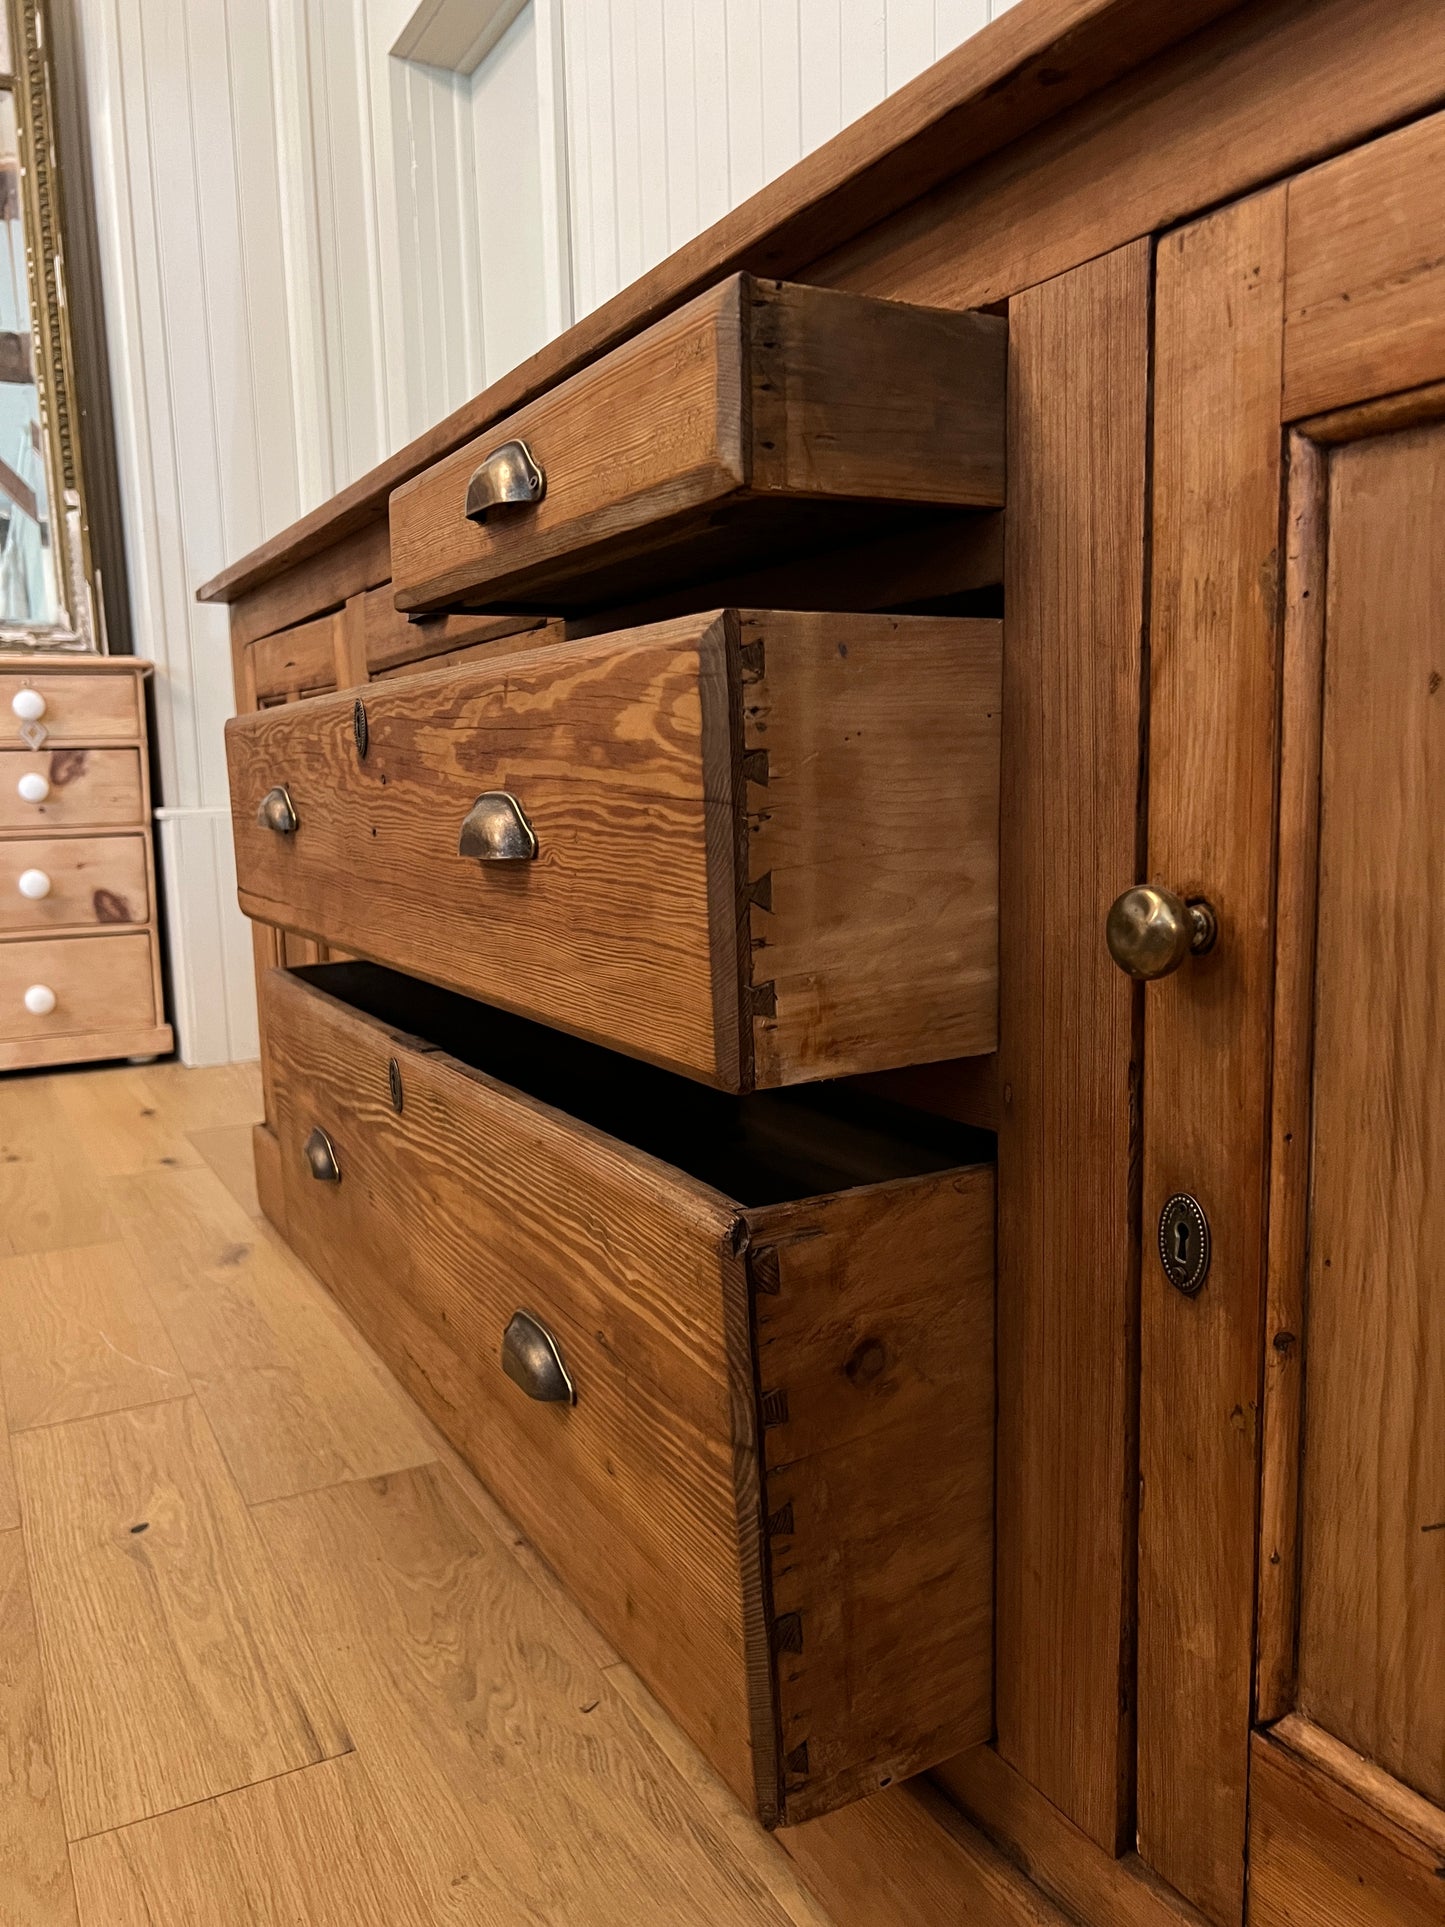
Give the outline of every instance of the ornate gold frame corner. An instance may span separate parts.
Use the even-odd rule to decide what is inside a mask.
[[[28,271],[31,298],[36,379],[47,458],[59,609],[58,620],[47,624],[17,624],[0,617],[0,650],[51,650],[104,653],[104,623],[98,611],[76,411],[74,363],[63,249],[63,198],[55,145],[54,119],[44,0],[1,0],[9,18]]]

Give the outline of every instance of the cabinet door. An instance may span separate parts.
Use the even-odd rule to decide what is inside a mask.
[[[1163,239],[1158,250],[1148,878],[1186,898],[1208,899],[1218,918],[1216,945],[1146,992],[1141,1329],[1138,1822],[1140,1855],[1212,1921],[1278,1926],[1445,1922],[1445,643],[1445,305],[1421,292],[1445,251],[1445,209],[1437,192],[1445,119],[1417,125]],[[1182,1291],[1152,1233],[1172,1197],[1195,1199],[1213,1241],[1204,1281]]]

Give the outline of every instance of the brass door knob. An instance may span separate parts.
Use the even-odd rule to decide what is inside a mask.
[[[1106,940],[1110,955],[1119,968],[1138,980],[1154,980],[1172,973],[1191,955],[1206,954],[1216,942],[1218,925],[1213,907],[1203,899],[1186,901],[1168,889],[1152,885],[1140,885],[1123,892],[1110,907],[1106,927]]]

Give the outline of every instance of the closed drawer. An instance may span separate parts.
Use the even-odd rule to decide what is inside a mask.
[[[575,608],[790,549],[883,531],[907,508],[998,508],[1004,492],[1006,323],[996,316],[942,311],[737,275],[678,310],[394,492],[390,507],[393,588],[398,608],[416,611],[454,601]]]
[[[319,699],[233,720],[227,730],[239,886],[246,913],[734,1090],[988,1052],[995,1046],[1000,625],[986,620],[724,612],[531,651],[368,690],[361,754],[353,698]],[[264,827],[257,810],[276,788],[289,795],[294,832]]]
[[[0,842],[0,931],[9,934],[82,926],[145,924],[150,916],[146,840],[140,836],[72,837]]]
[[[993,1365],[993,1177],[990,1138],[893,1110],[847,1111],[810,1093],[731,1098],[362,964],[270,976],[264,990],[288,1235],[606,1633],[738,1794],[770,1824],[820,1814],[986,1738],[990,1730]],[[509,1376],[503,1342],[519,1311],[533,1322]]]
[[[22,733],[28,722],[45,732],[43,740],[55,743],[95,742],[100,743],[137,739],[141,732],[138,677],[135,673],[41,671],[29,672],[17,669],[0,672],[0,740],[28,744]],[[16,712],[16,698],[24,710],[40,709],[34,717]]]
[[[142,1030],[158,1023],[150,936],[139,933],[102,936],[31,939],[0,943],[0,1043],[28,1044],[83,1032],[116,1032],[135,1027]],[[50,1004],[40,997],[37,1010],[26,1009],[26,991],[49,992]]]
[[[37,753],[29,750],[0,750],[0,830],[23,831],[139,825],[145,821],[140,750],[133,748],[59,748]]]

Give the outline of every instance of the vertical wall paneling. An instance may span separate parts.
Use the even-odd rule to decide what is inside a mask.
[[[554,0],[566,20],[566,121],[576,312],[587,313],[989,22],[991,0]],[[1011,0],[992,0],[992,13],[1000,13]]]
[[[471,76],[391,60],[388,53],[411,7],[400,0],[75,0],[83,59],[137,651],[155,660],[162,863],[178,1041],[187,1061],[205,1062],[254,1051],[247,936],[230,881],[222,726],[233,705],[225,611],[195,605],[193,586],[321,500],[534,350],[567,316],[555,264],[566,252],[542,236],[540,83],[530,9]],[[552,216],[566,215],[554,186]]]

